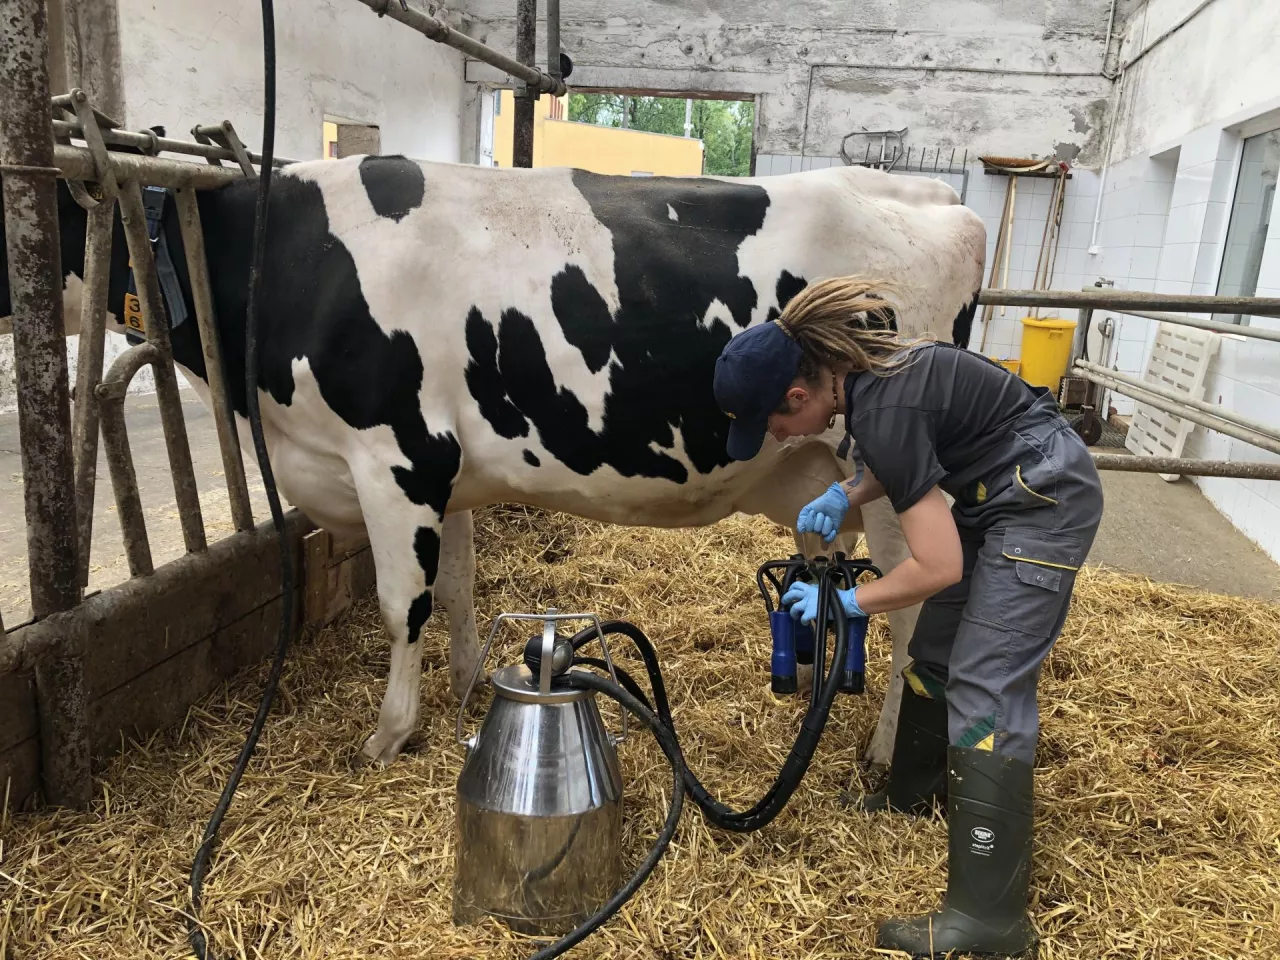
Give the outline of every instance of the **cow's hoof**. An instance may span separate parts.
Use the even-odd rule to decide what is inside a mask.
[[[394,763],[411,739],[412,734],[390,737],[379,731],[369,737],[359,752],[352,758],[351,765],[354,770],[359,770],[372,766],[386,767]]]

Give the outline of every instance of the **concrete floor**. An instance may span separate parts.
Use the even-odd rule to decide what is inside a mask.
[[[1088,562],[1153,578],[1241,596],[1280,599],[1280,567],[1217,512],[1187,478],[1169,484],[1153,474],[1103,473],[1106,501],[1103,523]],[[155,565],[182,555],[184,550],[155,396],[129,397],[126,406],[129,434]],[[0,614],[8,627],[29,617],[22,479],[16,414],[0,415]],[[232,528],[217,439],[210,415],[192,392],[184,392],[184,408],[206,530],[210,541],[228,534]],[[89,589],[102,589],[129,577],[105,459],[100,451]],[[252,457],[245,460],[255,518],[259,523],[269,518],[265,495]]]
[[[1218,512],[1187,477],[1169,484],[1157,475],[1104,471],[1104,518],[1088,562],[1142,575],[1157,581],[1189,585],[1231,595],[1280,600],[1280,567]],[[1098,452],[1118,453],[1123,451],[1109,449]]]

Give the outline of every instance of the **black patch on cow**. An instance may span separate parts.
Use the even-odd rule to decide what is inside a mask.
[[[485,320],[496,328],[498,371],[505,396],[535,427],[540,443],[558,460],[584,476],[607,464],[622,475],[664,478],[680,484],[688,479],[688,466],[663,450],[672,448],[679,430],[688,460],[702,474],[729,463],[725,450],[728,420],[716,405],[711,387],[715,361],[732,332],[723,323],[701,324],[713,301],[723,304],[739,329],[748,326],[759,298],[752,282],[739,274],[738,252],[742,242],[760,230],[770,201],[764,187],[706,179],[607,177],[575,169],[571,177],[599,221],[611,233],[619,307],[613,313],[579,267],[570,263],[552,279],[552,308],[566,340],[578,350],[590,371],[608,370],[609,382],[601,431],[592,430],[581,398],[555,382],[542,336],[527,312],[514,305]],[[478,378],[470,389],[483,410],[494,410],[495,387]],[[478,368],[488,367],[488,340],[477,337],[471,363]],[[792,292],[805,282],[794,277],[782,288]],[[485,414],[500,434],[500,418]]]
[[[771,322],[779,316],[791,299],[807,286],[807,281],[802,277],[797,277],[784,269],[777,282],[775,292],[777,307],[771,307],[766,319]]]
[[[967,349],[971,338],[972,326],[978,305],[978,299],[980,291],[975,291],[973,297],[969,303],[960,309],[953,322],[952,335],[953,344]]]
[[[260,361],[259,385],[278,403],[291,405],[295,387],[292,364],[305,357],[324,401],[345,423],[359,431],[388,426],[408,464],[388,467],[405,496],[414,504],[431,508],[442,523],[453,481],[461,467],[461,447],[451,430],[432,432],[419,403],[425,366],[414,339],[403,330],[385,334],[370,314],[354,261],[344,245],[332,237],[321,192],[315,184],[280,174],[271,190],[270,241],[267,245],[259,323]],[[246,413],[244,335],[256,182],[238,181],[225,187],[198,193],[228,388],[237,412]],[[435,580],[439,539],[429,527],[421,527],[414,542],[429,590],[413,602],[408,619],[411,638],[416,637],[432,608],[429,591]],[[175,359],[203,379],[207,378],[196,324],[184,324],[171,332]],[[164,225],[186,295],[190,290],[174,203],[166,206]],[[400,165],[372,164],[361,176],[371,196],[393,192],[375,182],[384,176],[403,185]]]
[[[523,452],[523,458],[528,464],[534,467],[540,467],[540,459],[530,450],[526,448]]]
[[[569,343],[578,348],[592,373],[598,373],[608,362],[612,348],[613,318],[604,299],[586,278],[582,270],[577,265],[570,265],[553,278],[551,296],[553,310]]]
[[[432,588],[438,572],[440,537],[433,528],[423,526],[417,529],[414,541],[415,554],[423,572],[426,589],[411,604],[408,613],[408,642],[413,643],[418,640],[422,628],[430,617],[433,605]]]
[[[372,206],[378,215],[398,222],[423,203],[425,188],[425,180],[423,170],[417,163],[398,155],[385,156],[368,156],[361,160],[359,168],[361,179]]]
[[[508,439],[528,436],[529,423],[508,398],[498,366],[498,342],[494,330],[477,309],[471,308],[466,320],[465,333],[470,358],[465,373],[465,379],[472,397],[476,400],[481,413],[498,435]]]

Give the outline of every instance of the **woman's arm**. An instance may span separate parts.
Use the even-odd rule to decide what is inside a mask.
[[[864,466],[863,478],[856,486],[850,481],[845,481],[842,486],[850,504],[850,508],[860,507],[885,495],[885,490],[869,469]]]
[[[904,608],[928,598],[942,589],[958,582],[963,577],[963,552],[955,522],[941,490],[936,486],[899,517],[911,556],[883,577],[859,586],[856,595],[858,606],[868,614],[881,613]]]

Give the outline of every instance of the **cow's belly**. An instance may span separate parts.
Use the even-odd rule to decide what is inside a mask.
[[[637,526],[677,527],[710,525],[738,511],[763,512],[758,505],[760,490],[768,487],[800,485],[810,489],[809,474],[821,471],[820,487],[841,473],[827,440],[794,442],[782,447],[767,439],[765,449],[752,461],[730,465],[707,474],[690,469],[686,482],[622,475],[607,465],[585,476],[558,462],[537,443],[524,440],[522,446],[533,450],[537,465],[531,463],[506,440],[483,438],[465,444],[464,469],[450,501],[450,510],[466,510],[497,502],[517,502],[609,523]]]

